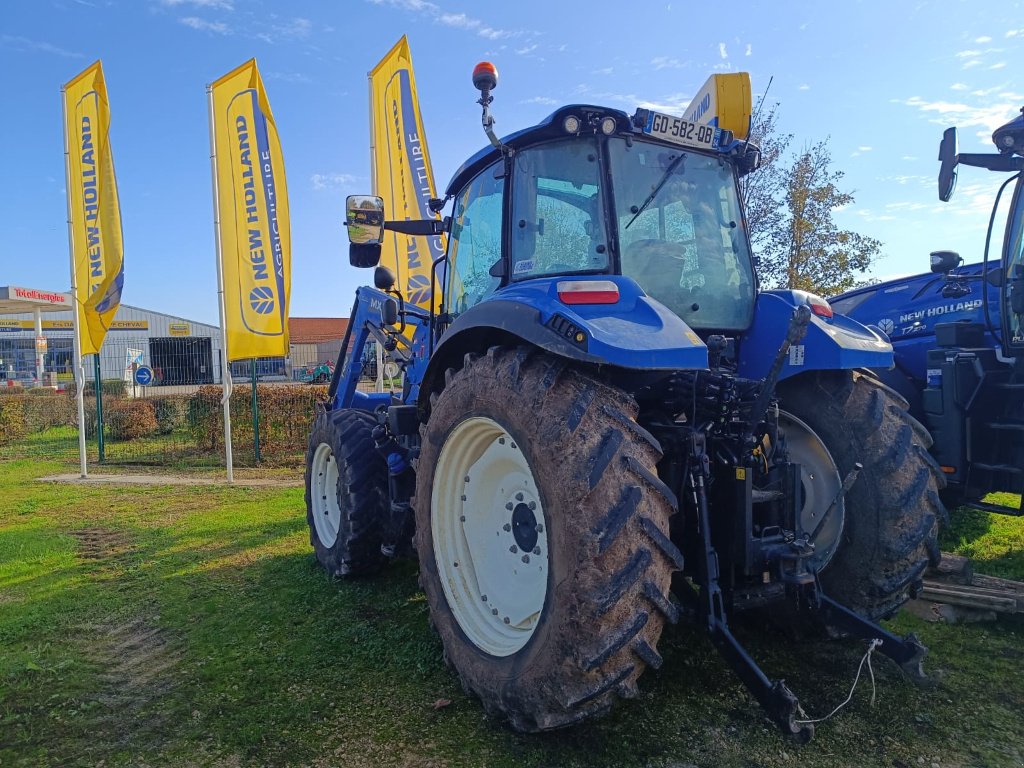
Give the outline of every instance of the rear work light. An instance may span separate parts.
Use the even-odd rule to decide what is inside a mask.
[[[603,280],[576,280],[574,281],[559,281],[556,286],[559,300],[568,305],[599,304],[616,304],[619,299],[619,288],[613,281]]]

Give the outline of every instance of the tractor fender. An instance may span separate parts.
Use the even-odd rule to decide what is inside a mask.
[[[631,279],[618,276],[599,275],[602,281],[612,280],[619,288],[619,301],[613,304],[566,304],[558,299],[557,283],[567,278],[541,278],[508,286],[460,314],[447,330],[434,350],[418,391],[427,395],[442,388],[444,373],[448,368],[461,368],[466,353],[482,353],[494,345],[527,343],[555,355],[590,365],[606,365],[641,371],[707,369],[707,347],[689,326],[659,303],[647,297]]]
[[[812,314],[804,338],[797,344],[792,346],[779,376],[780,380],[811,370],[851,370],[859,368],[890,369],[894,363],[893,348],[886,338],[879,333],[839,313],[830,318]],[[807,294],[801,291],[781,290],[762,292],[757,298],[753,323],[749,331],[741,336],[738,346],[738,374],[745,378],[756,379],[765,378],[786,333],[789,321],[796,307],[807,303]]]

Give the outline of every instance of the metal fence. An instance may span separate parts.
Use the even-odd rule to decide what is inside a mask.
[[[105,345],[99,356],[86,356],[85,423],[88,462],[95,464],[182,467],[220,466],[224,464],[222,386],[210,382],[219,379],[219,362],[211,359],[208,346],[185,343],[150,345],[148,356],[134,358],[125,353],[123,345]],[[284,382],[258,383],[254,399],[252,384],[236,384],[230,402],[234,461],[239,466],[301,466],[317,401],[326,400],[327,386],[321,383]],[[56,371],[51,386],[0,385],[0,457],[31,456],[78,463],[78,424],[73,381],[69,364],[64,371]],[[153,370],[152,384],[144,387],[135,383],[134,372],[143,362]],[[371,388],[373,371],[368,365],[362,387]],[[257,360],[257,374],[274,363]],[[246,362],[239,374],[252,373]],[[106,374],[97,388],[96,373]],[[109,377],[110,371],[123,371],[119,377]]]

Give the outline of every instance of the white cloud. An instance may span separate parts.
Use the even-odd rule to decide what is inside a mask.
[[[555,105],[559,103],[556,99],[544,96],[536,96],[521,101],[520,103],[525,104]]]
[[[981,65],[981,61],[977,59],[972,59],[974,60],[969,60],[964,63],[962,67],[964,69],[968,69],[976,67]]]
[[[83,58],[83,54],[64,49],[47,42],[32,40],[24,37],[0,34],[0,47],[23,52],[36,52],[47,53],[67,58]]]
[[[521,48],[516,49],[515,52],[518,55],[527,55],[531,53],[538,48],[537,44],[533,44],[529,45],[526,45]]]
[[[1005,62],[999,62],[997,63],[992,65],[988,67],[988,69],[993,70],[1001,69],[1007,66]]]
[[[184,17],[179,19],[179,23],[197,30],[211,32],[223,35],[231,34],[231,30],[229,29],[228,25],[222,22],[212,22],[196,17]]]
[[[810,89],[810,86],[807,84],[801,84],[798,88],[798,90],[805,91]]]
[[[959,58],[976,58],[982,55],[983,52],[978,50],[965,50],[956,53],[955,55]]]
[[[988,36],[982,36],[975,39],[974,42],[980,44],[991,42],[992,38]]]
[[[1024,29],[1017,30],[1008,30],[1005,34],[1005,38],[1010,38],[1019,36],[1024,35]]]
[[[966,90],[970,87],[965,84],[961,83],[955,83],[949,87],[953,90],[958,91]]]
[[[858,151],[863,152],[867,152],[872,150],[872,146],[858,146]]]
[[[233,11],[233,4],[232,0],[161,0],[161,4],[168,7],[176,7],[184,5],[213,9]]]
[[[355,175],[343,173],[315,173],[310,178],[313,190],[319,191],[336,189],[354,184],[359,178]]]
[[[651,64],[656,70],[667,69],[676,69],[681,68],[685,65],[677,59],[664,56],[658,56],[651,60]]]
[[[722,59],[727,59],[728,57],[726,45],[723,41],[718,44],[719,50],[719,54]]]
[[[752,54],[752,44],[748,43],[746,46],[745,54],[743,55],[747,56],[751,56]]]
[[[508,30],[492,27],[482,20],[471,17],[463,13],[452,13],[443,11],[441,7],[434,3],[426,0],[369,0],[372,4],[392,6],[406,11],[425,14],[433,18],[435,22],[451,27],[470,31],[485,39],[494,40],[520,36],[524,32],[517,30]]]
[[[268,71],[266,75],[268,79],[276,80],[284,82],[295,83],[307,83],[311,82],[311,78],[305,74],[293,72]]]

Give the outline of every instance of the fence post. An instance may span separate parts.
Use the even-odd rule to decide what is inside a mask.
[[[99,352],[94,355],[94,368],[96,399],[98,457],[99,464],[105,461],[104,425],[103,416],[101,363]]]
[[[259,427],[259,414],[257,390],[256,358],[250,360],[251,374],[251,383],[252,393],[251,400],[252,418],[254,433],[254,455],[255,463],[259,464],[261,460],[260,450]]]

